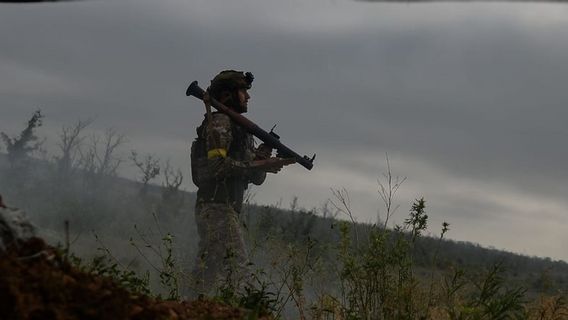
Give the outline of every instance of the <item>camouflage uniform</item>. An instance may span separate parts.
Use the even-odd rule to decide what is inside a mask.
[[[212,123],[208,126],[206,117],[201,126],[197,128],[198,137],[192,146],[192,173],[194,181],[198,187],[195,213],[197,226],[200,239],[196,264],[192,274],[197,286],[197,292],[201,294],[209,294],[223,281],[227,281],[227,275],[234,281],[240,281],[247,276],[248,257],[238,217],[243,204],[244,193],[250,182],[259,185],[264,182],[266,175],[265,171],[249,168],[248,164],[255,159],[254,139],[251,134],[235,123],[226,115],[222,113],[212,113]]]

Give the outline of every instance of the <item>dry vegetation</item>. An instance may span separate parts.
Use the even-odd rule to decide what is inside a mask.
[[[429,224],[425,199],[417,199],[401,226],[388,227],[389,218],[396,212],[395,195],[405,179],[392,176],[389,169],[381,181],[378,194],[385,204],[385,220],[375,225],[356,223],[347,190],[333,190],[334,198],[320,209],[304,210],[297,207],[297,201],[292,201],[290,211],[274,206],[247,205],[242,217],[253,262],[251,278],[240,287],[220,286],[215,297],[209,298],[248,312],[246,317],[254,318],[270,312],[275,318],[308,319],[568,319],[566,292],[568,285],[568,265],[562,262],[526,257],[446,240],[451,225],[444,223],[440,228],[438,237],[424,236]],[[60,153],[52,160],[37,161],[42,141],[35,135],[43,117],[38,111],[18,137],[3,133],[7,156],[0,155],[0,193],[5,196],[5,202],[27,210],[35,223],[45,230],[52,230],[52,238],[63,243],[60,270],[71,270],[73,280],[68,280],[63,274],[47,279],[53,286],[61,286],[57,279],[66,279],[67,283],[95,281],[102,291],[115,290],[124,297],[139,297],[126,309],[108,309],[118,318],[129,318],[135,305],[172,305],[164,302],[181,300],[191,293],[187,271],[191,269],[197,240],[193,218],[194,195],[181,191],[182,172],[161,161],[154,155],[141,156],[136,152],[131,153],[130,159],[141,175],[138,183],[116,177],[117,170],[124,162],[117,152],[124,143],[124,137],[114,130],[108,130],[101,137],[83,134],[90,122],[80,122],[60,132]],[[3,260],[3,268],[21,267],[21,279],[33,269],[31,262],[15,260],[9,263]],[[72,297],[59,296],[61,289],[46,288],[47,296],[66,301]],[[31,295],[38,287],[29,286],[24,296]],[[91,280],[101,276],[115,279],[112,284],[106,280]],[[64,220],[69,222],[70,232],[63,231]],[[28,283],[42,283],[40,279],[29,278]],[[192,303],[179,304],[191,309]],[[47,273],[41,268],[35,275]],[[72,270],[81,270],[81,277]],[[161,178],[161,186],[154,183]]]

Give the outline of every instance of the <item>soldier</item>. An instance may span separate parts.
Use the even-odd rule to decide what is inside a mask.
[[[250,183],[261,185],[264,181],[267,173],[278,173],[283,166],[292,163],[288,160],[270,161],[261,166],[252,164],[254,160],[270,159],[273,149],[263,143],[255,149],[253,136],[223,113],[217,112],[209,113],[210,96],[240,114],[248,111],[249,90],[253,80],[252,74],[231,70],[227,70],[218,74],[212,81],[203,99],[208,111],[202,124],[197,129],[197,137],[191,147],[192,175],[194,183],[198,186],[195,213],[199,237],[198,254],[192,275],[196,285],[196,291],[200,294],[209,294],[224,281],[230,281],[236,287],[247,275],[248,256],[239,223],[239,214],[242,208],[244,193]]]

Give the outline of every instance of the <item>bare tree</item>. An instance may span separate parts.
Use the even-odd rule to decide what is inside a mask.
[[[383,225],[384,228],[387,228],[390,217],[394,214],[399,207],[398,205],[394,205],[394,199],[396,194],[400,187],[405,181],[407,177],[393,176],[392,173],[388,154],[386,154],[387,173],[383,173],[384,182],[377,178],[378,187],[378,193],[384,205],[385,209],[385,217]],[[380,220],[380,212],[378,212],[378,217]]]
[[[183,181],[183,175],[180,169],[174,169],[171,165],[169,160],[164,163],[163,170],[164,179],[162,185],[162,192],[161,194],[162,198],[158,206],[157,211],[163,219],[176,219],[179,215],[180,211],[183,207],[185,199],[184,194],[179,191],[179,189]]]
[[[86,176],[94,183],[99,182],[102,178],[110,176],[115,176],[118,168],[122,161],[122,159],[116,155],[117,148],[124,143],[126,139],[124,135],[119,133],[114,128],[110,128],[105,131],[104,137],[93,135],[92,134],[90,144],[86,150],[79,149],[81,161],[80,162],[80,166]]]
[[[169,159],[164,166],[164,178],[165,180],[163,185],[164,189],[162,193],[162,199],[166,201],[178,195],[179,191],[179,187],[180,187],[183,181],[183,176],[182,172],[179,168],[174,171],[171,165]]]
[[[115,153],[118,146],[119,146],[125,142],[125,137],[123,134],[117,133],[114,129],[110,128],[105,132],[104,140],[103,143],[104,143],[102,155],[100,157],[97,153],[97,159],[99,171],[99,174],[103,175],[112,176],[116,175],[116,171],[122,161],[119,157],[116,157]]]
[[[59,135],[60,141],[58,144],[62,155],[56,158],[56,163],[60,175],[66,177],[73,173],[79,165],[79,160],[77,156],[80,152],[80,148],[86,137],[81,136],[82,131],[89,125],[92,123],[92,120],[78,120],[73,126],[63,126]]]
[[[355,235],[355,243],[358,248],[359,244],[359,237],[357,225],[357,221],[351,208],[351,200],[348,192],[346,188],[342,187],[341,189],[337,189],[331,188],[332,193],[335,199],[333,200],[330,199],[329,202],[334,206],[338,213],[342,213],[349,217],[352,224]]]
[[[78,150],[80,155],[80,160],[79,164],[82,171],[85,176],[94,177],[96,173],[97,169],[96,163],[95,158],[96,160],[96,152],[97,154],[96,146],[98,143],[99,137],[93,134],[90,138],[90,144],[85,150],[81,149]]]
[[[145,194],[147,190],[147,186],[149,182],[160,174],[160,167],[159,160],[152,155],[146,155],[143,160],[139,160],[137,151],[131,151],[130,159],[140,171],[142,175],[141,180],[143,185],[141,191],[140,189],[141,194]]]

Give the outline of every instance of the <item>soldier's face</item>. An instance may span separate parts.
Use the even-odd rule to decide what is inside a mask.
[[[246,113],[248,109],[248,100],[250,99],[250,95],[248,93],[246,89],[239,89],[237,93],[238,100],[239,106],[239,110],[236,110],[241,113]]]

